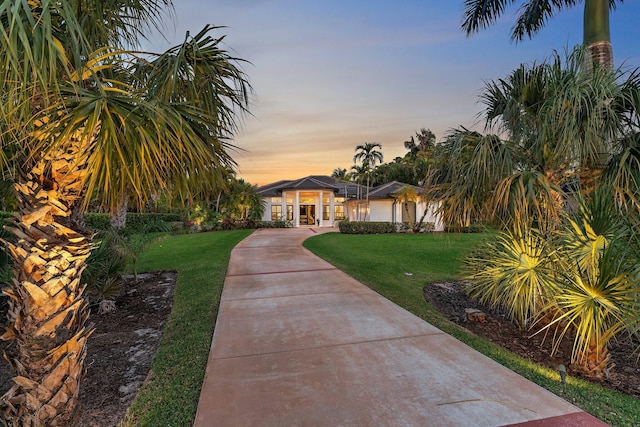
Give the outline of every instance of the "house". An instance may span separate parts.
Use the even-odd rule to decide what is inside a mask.
[[[368,198],[369,202],[367,207],[367,187],[356,183],[340,181],[330,176],[315,175],[293,180],[284,180],[259,187],[256,192],[265,200],[265,212],[263,221],[290,220],[296,227],[307,226],[334,227],[340,221],[346,218],[352,221],[376,221],[397,223],[414,222],[422,217],[425,211],[424,222],[434,222],[436,231],[442,231],[444,227],[435,214],[434,207],[421,200],[404,202],[401,194],[407,185],[399,182],[391,182],[375,187],[369,188]],[[419,194],[423,190],[419,187],[411,186]]]

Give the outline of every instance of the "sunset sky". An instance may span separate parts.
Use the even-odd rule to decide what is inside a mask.
[[[354,146],[367,142],[381,142],[386,163],[406,153],[402,143],[422,127],[429,128],[441,139],[449,129],[460,126],[481,129],[476,116],[482,110],[476,99],[486,81],[504,77],[521,63],[540,62],[555,50],[562,51],[582,42],[582,5],[560,13],[533,39],[516,44],[509,40],[517,6],[509,8],[500,23],[468,39],[460,29],[463,0],[322,0],[180,0],[175,2],[175,23],[162,32],[167,40],[155,36],[149,48],[160,51],[183,41],[187,29],[194,35],[206,24],[228,27],[219,30],[216,35],[226,35],[224,47],[238,57],[251,62],[242,66],[254,89],[251,107],[252,116],[246,116],[234,143],[240,150],[232,154],[239,166],[238,176],[253,184],[265,184],[282,179],[293,179],[312,174],[330,174],[337,166],[348,169],[353,165]],[[640,67],[640,0],[628,0],[611,13],[612,40],[616,65]]]

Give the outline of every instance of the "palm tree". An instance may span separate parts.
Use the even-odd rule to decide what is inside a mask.
[[[637,127],[637,91],[640,86],[637,76],[601,69],[587,73],[580,69],[585,49],[577,49],[563,61],[557,53],[543,64],[522,65],[505,78],[487,83],[480,100],[485,106],[486,130],[495,131],[495,135],[483,135],[463,129],[451,133],[437,147],[433,162],[435,170],[433,196],[442,201],[441,209],[447,221],[465,225],[474,220],[496,220],[507,226],[515,219],[526,220],[540,228],[542,219],[552,228],[557,224],[562,208],[562,187],[578,187],[585,193],[590,192],[606,165],[610,176],[620,184],[637,182],[633,171],[636,164],[633,138],[624,136]],[[630,194],[619,192],[621,200],[634,200]],[[617,158],[618,168],[610,159],[617,152],[621,153]]]
[[[589,50],[592,63],[602,65],[608,68],[613,68],[613,53],[611,44],[609,22],[609,11],[624,0],[584,0],[583,43]],[[530,38],[542,28],[553,14],[576,5],[579,1],[573,0],[523,0],[516,23],[513,27],[511,36],[512,40],[520,41],[526,37]],[[470,35],[492,24],[504,13],[506,6],[516,2],[514,0],[465,0],[462,27],[466,34]]]
[[[9,298],[8,327],[2,338],[14,342],[10,359],[16,374],[13,385],[0,399],[3,413],[15,426],[66,425],[77,408],[79,385],[83,377],[86,342],[92,330],[87,326],[88,311],[80,276],[94,245],[69,218],[75,208],[87,206],[90,196],[100,197],[113,212],[126,194],[140,204],[170,186],[184,195],[201,180],[218,181],[218,168],[234,164],[227,152],[239,112],[246,111],[248,84],[235,59],[219,47],[221,39],[210,37],[211,26],[191,38],[189,33],[181,45],[161,55],[142,55],[122,48],[136,46],[145,29],[159,27],[164,11],[171,8],[171,0],[99,0],[91,3],[82,0],[29,2],[6,0],[0,8],[2,34],[0,38],[2,99],[0,103],[0,121],[3,127],[3,153],[14,153],[0,159],[7,170],[15,170],[14,185],[20,209],[10,228],[18,239],[6,245],[13,260],[13,279],[5,293]]]
[[[369,188],[371,172],[377,163],[382,163],[383,159],[383,155],[381,151],[382,147],[381,143],[372,142],[374,143],[366,142],[364,144],[358,145],[355,149],[356,153],[354,157],[354,162],[362,161],[362,166],[366,168],[367,188],[366,200],[367,212],[367,216],[369,209]]]
[[[352,165],[350,172],[347,174],[347,178],[359,184],[356,188],[356,200],[360,200],[362,188],[361,184],[366,180],[368,172],[368,166],[365,162],[361,165]],[[360,207],[358,207],[357,214],[357,221],[361,220],[360,215],[361,214]]]
[[[401,189],[397,195],[399,200],[402,204],[404,208],[409,224],[408,230],[412,233],[416,231],[416,225],[414,220],[415,214],[412,217],[409,207],[409,203],[416,202],[420,199],[420,195],[417,190],[413,186],[409,185],[405,185]]]
[[[432,153],[435,146],[436,138],[435,134],[429,129],[421,128],[420,132],[416,132],[415,137],[411,136],[409,140],[404,142],[404,146],[409,152],[410,156],[416,157],[420,155],[425,157],[429,157]],[[418,142],[416,144],[416,138]]]
[[[256,191],[257,187],[246,182],[242,179],[234,179],[230,185],[228,191],[222,204],[222,211],[232,219],[237,220],[249,220],[260,221],[263,215],[265,207],[264,200]]]
[[[331,175],[331,177],[335,178],[338,180],[343,181],[347,179],[347,170],[344,168],[338,168],[334,169]]]
[[[563,261],[563,268],[559,271],[555,294],[549,308],[558,313],[554,321],[544,328],[558,327],[560,331],[556,336],[556,346],[567,333],[575,334],[572,360],[587,376],[600,377],[610,368],[608,343],[623,331],[633,332],[640,322],[640,315],[637,309],[640,286],[638,279],[640,273],[639,260],[640,255],[631,243],[637,232],[619,213],[612,196],[611,189],[603,186],[596,189],[588,201],[582,201],[579,212],[568,218],[567,225],[561,232],[563,243],[556,252]]]

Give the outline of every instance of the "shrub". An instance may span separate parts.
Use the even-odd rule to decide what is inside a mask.
[[[121,290],[121,274],[125,267],[127,262],[133,255],[131,249],[128,245],[127,238],[117,232],[109,231],[101,231],[96,237],[95,241],[97,245],[87,260],[87,267],[82,274],[82,281],[87,284],[86,292],[91,302],[96,303],[106,299],[111,299],[117,296]]]
[[[284,220],[278,220],[276,221],[260,221],[256,223],[256,228],[291,228],[294,226],[293,225],[292,221]]]
[[[85,213],[85,225],[89,228],[96,230],[109,230],[110,226],[109,215],[105,213]]]
[[[483,225],[479,224],[475,224],[467,227],[451,226],[445,226],[445,232],[452,233],[481,233],[486,231],[487,227]]]
[[[373,222],[351,221],[341,221],[338,225],[340,232],[346,234],[381,234],[396,233],[396,224],[389,222]]]
[[[396,232],[401,233],[409,233],[413,232],[420,233],[432,233],[435,229],[435,223],[431,222],[424,222],[418,225],[418,224],[414,225],[407,222],[401,223],[396,223]]]
[[[122,231],[126,234],[145,233],[160,231],[167,231],[171,230],[171,223],[184,220],[180,213],[135,213],[129,212],[127,214],[125,230]],[[85,213],[85,220],[86,226],[95,230],[109,230],[111,227],[108,213]]]

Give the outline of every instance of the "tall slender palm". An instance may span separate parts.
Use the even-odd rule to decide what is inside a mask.
[[[383,155],[381,151],[382,147],[381,143],[372,142],[365,142],[365,144],[358,145],[355,149],[356,153],[354,157],[354,162],[361,161],[364,168],[366,164],[367,190],[366,197],[367,215],[370,208],[369,205],[369,189],[371,173],[377,163],[382,163],[383,159]]]
[[[141,56],[122,48],[136,46],[145,29],[159,27],[164,12],[171,8],[171,0],[80,0],[27,2],[20,0],[6,0],[0,3],[0,83],[2,87],[0,119],[3,129],[3,153],[13,153],[0,159],[8,170],[15,170],[14,185],[20,207],[11,228],[18,240],[6,245],[13,260],[13,280],[5,293],[9,298],[8,327],[2,338],[15,342],[9,358],[16,372],[13,385],[0,399],[3,414],[16,426],[67,425],[77,405],[80,383],[84,374],[85,344],[92,330],[86,326],[88,314],[80,277],[93,243],[68,219],[74,209],[87,205],[89,196],[99,196],[110,209],[116,209],[125,193],[140,203],[170,186],[185,193],[201,179],[216,181],[219,168],[234,164],[227,151],[236,123],[236,115],[246,109],[248,84],[236,61],[218,46],[222,38],[211,38],[209,27],[165,54]]]
[[[584,0],[583,43],[590,51],[592,64],[601,64],[608,68],[613,68],[613,54],[610,37],[609,16],[610,10],[624,0]],[[512,29],[511,39],[521,41],[525,36],[530,38],[538,32],[555,13],[574,6],[581,2],[577,0],[522,0],[517,20]],[[504,13],[507,6],[516,2],[516,0],[465,0],[462,28],[466,34],[470,35],[492,24]]]

